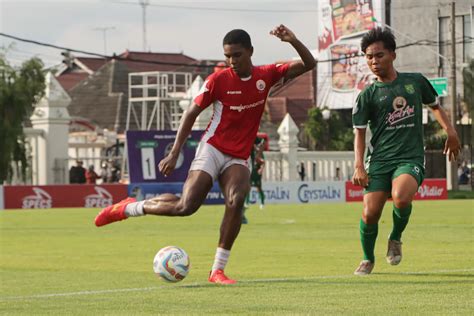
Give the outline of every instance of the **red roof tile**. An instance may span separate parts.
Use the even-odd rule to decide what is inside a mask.
[[[81,57],[77,57],[76,59],[83,64],[88,68],[93,71],[95,72],[96,71],[106,63],[107,63],[108,60],[103,58],[99,58]]]
[[[72,72],[68,73],[64,73],[60,75],[60,76],[56,78],[63,88],[67,91],[71,90],[74,87],[80,82],[88,77],[88,74],[84,72],[79,72],[81,73],[75,72]]]
[[[181,53],[156,53],[134,52],[126,51],[118,56],[122,62],[126,64],[129,70],[133,72],[152,71],[171,71],[185,64],[185,65],[195,63],[197,62],[197,60]],[[156,63],[152,63],[140,62],[142,61],[147,61],[154,62]],[[168,65],[165,63],[176,64],[174,65]],[[135,60],[141,60],[139,61],[133,61]]]
[[[288,82],[281,86],[274,88],[271,92],[267,102],[267,110],[270,120],[274,124],[279,125],[288,112],[298,126],[307,120],[307,111],[316,104],[314,87],[316,75],[315,71],[310,71]]]

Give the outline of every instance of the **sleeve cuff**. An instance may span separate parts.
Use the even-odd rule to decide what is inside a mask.
[[[428,107],[435,107],[439,106],[439,101],[437,96],[434,101],[432,103],[426,104]]]

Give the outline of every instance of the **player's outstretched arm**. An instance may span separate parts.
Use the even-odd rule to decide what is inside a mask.
[[[301,61],[296,61],[291,63],[287,72],[285,76],[285,81],[296,77],[312,69],[316,66],[316,62],[313,56],[306,46],[301,42],[299,40],[291,30],[282,24],[270,31],[270,34],[278,37],[281,41],[290,43],[295,49],[301,58]]]
[[[460,152],[461,147],[459,139],[456,131],[452,125],[444,110],[440,105],[435,107],[431,107],[432,112],[438,122],[441,126],[447,133],[447,138],[443,152],[445,154],[448,156],[449,161],[453,161],[456,160]]]
[[[168,176],[172,173],[174,169],[182,147],[190,133],[193,125],[198,115],[202,112],[202,108],[193,103],[185,113],[184,113],[179,126],[176,138],[171,151],[165,158],[160,161],[159,166],[159,170],[164,176]]]
[[[367,187],[369,179],[366,171],[364,167],[364,158],[365,146],[366,128],[355,128],[354,150],[355,158],[354,169],[354,173],[352,179],[352,183],[358,186]]]

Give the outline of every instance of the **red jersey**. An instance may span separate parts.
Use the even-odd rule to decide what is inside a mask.
[[[203,109],[214,103],[213,116],[201,140],[210,144],[222,152],[236,158],[247,159],[253,146],[270,88],[284,76],[289,68],[288,64],[271,65],[253,66],[250,78],[241,78],[230,68],[212,74],[207,78],[194,102]]]

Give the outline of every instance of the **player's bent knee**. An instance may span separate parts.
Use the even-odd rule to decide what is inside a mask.
[[[413,199],[413,196],[406,194],[404,194],[399,191],[395,191],[392,193],[392,197],[394,205],[398,208],[404,208],[408,207],[411,203]]]
[[[394,205],[398,208],[405,208],[409,207],[412,201],[410,200],[412,199],[396,200],[394,198]]]
[[[362,219],[365,224],[377,224],[379,220],[380,215],[372,210],[368,209],[364,209],[364,211],[362,215]]]
[[[237,211],[241,211],[243,206],[245,202],[245,195],[241,194],[236,194],[232,196],[226,201],[226,207],[229,209],[234,209]]]

